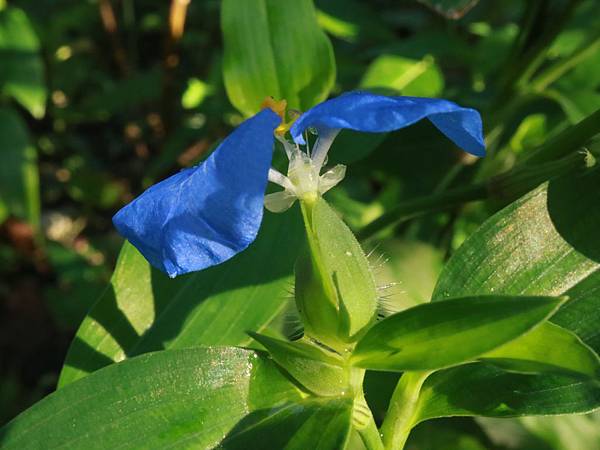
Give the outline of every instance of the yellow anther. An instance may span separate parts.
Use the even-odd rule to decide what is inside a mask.
[[[275,100],[273,97],[269,96],[260,105],[261,109],[269,108],[273,111],[280,117],[282,121],[280,125],[276,128],[275,133],[282,135],[282,136],[286,134],[298,116],[296,114],[291,120],[286,122],[286,116],[287,102],[285,99],[281,100]]]
[[[260,106],[260,109],[269,108],[273,111],[278,115],[279,115],[283,122],[285,120],[285,114],[287,106],[287,102],[285,99],[277,101],[271,96],[267,96]]]

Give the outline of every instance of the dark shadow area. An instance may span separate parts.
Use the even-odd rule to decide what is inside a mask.
[[[318,433],[322,436],[321,440],[329,443],[322,448],[341,448],[350,429],[351,421],[351,403],[346,400],[309,400],[298,403],[288,403],[278,408],[267,408],[255,411],[246,416],[236,424],[219,445],[219,448],[231,450],[236,449],[275,449],[284,448],[293,439],[296,449],[305,440],[307,444],[315,442],[314,434]]]
[[[78,337],[75,337],[71,343],[69,349],[69,353],[77,354],[78,356],[73,362],[77,364],[71,364],[69,360],[65,365],[88,372],[92,372],[106,366],[114,363],[114,361],[98,351],[82,340]]]
[[[579,253],[596,262],[600,262],[600,248],[597,237],[600,226],[600,166],[582,175],[572,175],[558,179],[549,183],[547,204],[550,217],[558,233]]]
[[[509,373],[484,363],[473,363],[436,372],[425,382],[424,389],[433,388],[433,395],[427,395],[428,399],[436,398],[431,405],[425,404],[422,412],[427,417],[450,415],[465,415],[500,417],[508,417],[545,414],[564,414],[573,413],[573,405],[577,405],[583,413],[594,408],[600,400],[600,385],[594,380],[582,381],[570,377],[546,374],[542,375],[529,375]]]
[[[400,373],[367,370],[365,375],[363,387],[367,402],[372,411],[377,423],[381,424],[383,420],[385,412],[387,411],[390,399],[401,375]]]
[[[151,271],[152,297],[154,316],[152,324],[142,336],[138,335],[128,318],[118,306],[115,292],[112,286],[101,297],[88,315],[104,328],[125,352],[129,356],[165,349],[165,343],[180,335],[189,316],[198,306],[209,298],[223,292],[231,291],[250,286],[259,286],[284,277],[292,273],[297,252],[304,238],[298,206],[286,213],[277,215],[266,212],[260,232],[256,240],[249,248],[223,264],[198,272],[171,279],[166,275],[155,269]],[[108,358],[99,358],[91,348],[85,348],[80,341],[71,347],[66,361],[66,365],[88,371],[94,371],[113,361]],[[206,323],[207,328],[213,321],[221,318],[220,308],[227,309],[226,301],[224,305],[217,305],[207,314]],[[264,307],[262,298],[255,298],[254,304],[249,303],[243,306],[250,308],[259,308]],[[267,299],[273,303],[281,303],[284,299]],[[233,320],[238,313],[230,310]],[[219,336],[214,336],[213,340],[218,342]]]

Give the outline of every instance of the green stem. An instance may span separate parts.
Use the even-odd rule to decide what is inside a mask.
[[[350,383],[355,394],[353,409],[353,427],[358,433],[364,445],[367,450],[384,450],[380,434],[374,419],[372,412],[367,403],[364,394],[363,386],[365,370],[354,368],[351,372],[350,379]]]
[[[359,434],[364,445],[367,450],[384,450],[384,448],[379,431],[376,424],[372,414],[370,410],[367,405],[368,415],[367,422],[361,425],[356,427],[356,429]],[[366,407],[366,401],[365,404]]]
[[[525,85],[544,61],[547,50],[558,35],[562,30],[564,25],[571,17],[581,0],[570,0],[563,10],[553,16],[549,22],[549,24],[535,43],[525,52],[521,56],[516,62],[509,67],[513,68],[509,75],[505,78],[496,100],[502,103],[504,98],[510,98],[514,95],[514,91]]]
[[[572,54],[568,57],[558,61],[547,68],[532,81],[532,89],[535,91],[542,91],[563,75],[574,68],[580,63],[596,53],[600,48],[600,33],[596,33],[591,39],[580,47]]]
[[[514,40],[510,54],[503,65],[507,70],[503,73],[503,77],[498,82],[500,92],[504,92],[512,90],[512,86],[526,68],[523,65],[522,56],[526,47],[532,40],[537,30],[536,26],[539,20],[540,14],[544,6],[544,0],[532,0],[526,3],[519,33]],[[494,104],[496,105],[504,101],[507,97],[500,96]]]
[[[450,190],[437,194],[417,198],[403,202],[399,204],[372,222],[367,225],[357,233],[357,240],[363,240],[368,239],[383,229],[398,222],[414,218],[430,212],[448,210],[469,201],[481,200],[487,198],[487,189],[484,184],[476,184],[468,187]]]
[[[391,398],[389,407],[384,421],[381,428],[382,437],[385,450],[402,450],[410,433],[416,423],[419,402],[419,398],[422,386],[426,379],[432,372],[405,372],[398,383]]]
[[[488,156],[481,161],[481,166],[477,172],[478,176],[485,175],[489,167],[494,165],[495,159],[499,153],[499,147],[502,141],[507,125],[516,114],[529,103],[538,98],[538,95],[531,93],[524,93],[514,96],[510,96],[503,105],[498,107],[493,113],[490,113],[486,121],[486,128],[488,131],[485,138],[486,149]]]
[[[491,199],[501,203],[510,202],[542,183],[548,180],[589,166],[591,159],[589,153],[571,151],[581,146],[577,143],[573,145],[567,145],[566,148],[570,150],[571,154],[564,158],[534,165],[522,164],[509,171],[486,180],[467,187],[454,189],[439,193],[402,202],[363,228],[357,234],[358,240],[365,240],[391,225],[431,212],[449,210],[471,201]],[[565,149],[561,147],[561,151]]]
[[[566,129],[547,143],[531,152],[530,155],[523,160],[524,164],[532,164],[548,161],[559,158],[571,152],[575,149],[584,145],[590,139],[600,132],[600,109],[599,109],[577,124]]]

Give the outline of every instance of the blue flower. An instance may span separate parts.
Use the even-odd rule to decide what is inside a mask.
[[[256,237],[263,217],[263,205],[275,213],[289,208],[297,198],[309,202],[333,187],[345,176],[345,166],[339,165],[321,173],[329,148],[341,128],[369,132],[385,132],[400,129],[426,118],[459,147],[477,156],[485,155],[481,120],[478,112],[446,100],[412,97],[390,97],[361,92],[351,92],[317,105],[300,116],[289,129],[293,143],[274,131],[281,129],[281,117],[270,109],[265,109],[243,123],[200,165],[182,171],[151,187],[113,216],[114,225],[146,258],[151,264],[172,277],[213,266],[229,259],[246,248]],[[280,141],[290,161],[287,176],[270,167],[275,137]],[[318,137],[311,153],[300,148],[305,142],[303,134],[309,128],[316,130]],[[267,180],[280,185],[285,190],[265,196]]]

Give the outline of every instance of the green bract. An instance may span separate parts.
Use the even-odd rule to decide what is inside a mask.
[[[368,261],[362,249],[350,230],[322,198],[318,198],[315,202],[304,202],[302,206],[303,215],[308,239],[309,255],[299,259],[296,268],[296,303],[308,336],[317,339],[339,351],[343,352],[349,349],[360,333],[375,319],[377,307],[377,292]]]

